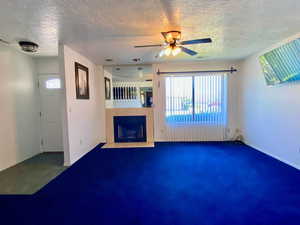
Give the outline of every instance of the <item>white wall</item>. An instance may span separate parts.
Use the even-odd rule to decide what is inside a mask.
[[[16,164],[39,153],[40,152],[38,105],[37,94],[38,94],[36,74],[34,61],[31,57],[26,55],[6,46],[0,44],[0,118],[0,171]]]
[[[227,129],[212,128],[197,126],[181,126],[173,127],[166,125],[164,117],[164,107],[162,99],[163,94],[163,87],[158,88],[158,82],[164,83],[162,82],[163,76],[156,75],[158,68],[161,72],[166,71],[184,71],[207,70],[219,70],[228,69],[232,66],[239,70],[239,61],[213,61],[209,62],[179,63],[164,63],[153,65],[153,71],[154,77],[153,81],[154,93],[154,105],[155,125],[154,123],[155,131],[155,141],[214,141],[233,138],[238,127],[237,114],[237,84],[236,84],[239,73],[230,74],[228,80],[228,124]]]
[[[58,57],[40,57],[38,58],[34,58],[35,63],[36,67],[36,71],[38,75],[44,75],[55,74],[59,74],[59,62]]]
[[[70,165],[72,164],[93,148],[100,143],[105,141],[105,136],[104,93],[103,70],[103,66],[97,66],[88,59],[64,45],[60,45],[59,48],[60,74],[64,77],[65,89],[65,93],[63,119],[64,147],[65,157],[65,165]],[[76,99],[75,76],[75,61],[89,68],[90,99],[86,100]]]
[[[240,126],[245,139],[245,143],[280,160],[300,169],[300,121],[299,117],[300,113],[300,102],[299,98],[300,90],[300,83],[290,83],[271,87],[267,86],[258,60],[259,56],[268,51],[300,36],[296,35],[266,50],[252,56],[243,61],[241,65],[241,75],[239,80],[240,92],[239,104]]]

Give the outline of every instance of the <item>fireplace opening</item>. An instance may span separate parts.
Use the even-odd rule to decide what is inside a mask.
[[[114,116],[114,138],[116,143],[125,142],[145,142],[147,141],[146,130],[146,116]]]

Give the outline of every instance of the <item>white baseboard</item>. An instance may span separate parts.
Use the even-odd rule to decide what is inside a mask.
[[[63,166],[68,167],[72,165],[68,162],[64,161],[64,162]]]

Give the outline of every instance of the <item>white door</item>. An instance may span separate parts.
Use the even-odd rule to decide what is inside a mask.
[[[61,99],[62,85],[60,76],[56,75],[44,75],[39,77],[40,97],[40,102],[41,110],[40,114],[41,120],[41,150],[46,152],[53,151],[63,151],[62,128],[62,120],[61,107],[62,109]]]

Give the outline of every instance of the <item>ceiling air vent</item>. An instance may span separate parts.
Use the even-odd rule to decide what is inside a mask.
[[[132,61],[137,62],[141,61],[141,58],[133,58]]]

